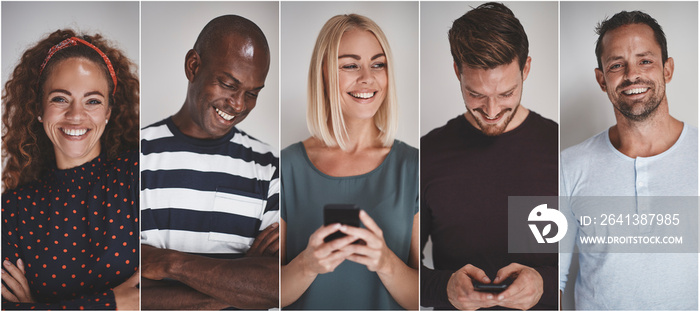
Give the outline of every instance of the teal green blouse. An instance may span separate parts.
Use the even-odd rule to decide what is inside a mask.
[[[301,142],[291,145],[281,152],[281,216],[287,225],[286,257],[284,262],[289,262],[307,247],[309,236],[323,225],[323,208],[325,204],[340,203],[355,204],[367,212],[382,230],[387,245],[399,258],[408,263],[414,214],[418,214],[418,177],[418,150],[396,139],[384,161],[376,168],[370,172],[362,175],[346,177],[332,177],[321,172],[312,164]],[[286,309],[344,309],[349,310],[378,309],[402,309],[400,305],[393,299],[375,272],[371,272],[363,265],[346,260],[330,273],[319,275],[303,295]]]

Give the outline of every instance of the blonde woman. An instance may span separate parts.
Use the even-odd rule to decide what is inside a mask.
[[[282,286],[282,307],[295,309],[418,309],[418,150],[394,138],[397,126],[397,103],[393,71],[393,59],[384,33],[372,20],[360,15],[350,14],[334,16],[323,26],[314,47],[309,74],[307,123],[313,136],[282,150],[282,217],[281,224]],[[359,216],[362,227],[337,224],[323,225],[323,206],[332,203],[353,204],[362,209]],[[325,243],[324,238],[339,230],[345,236]]]

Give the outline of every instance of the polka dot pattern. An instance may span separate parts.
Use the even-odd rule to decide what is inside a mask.
[[[139,155],[136,151],[127,153],[111,161],[106,161],[102,155],[81,166],[65,170],[52,169],[40,180],[6,192],[2,196],[2,258],[15,263],[19,257],[25,262],[26,274],[32,294],[36,300],[43,303],[29,304],[2,303],[3,309],[115,309],[116,305],[112,289],[126,280],[138,269],[139,255],[139,219],[138,165]]]

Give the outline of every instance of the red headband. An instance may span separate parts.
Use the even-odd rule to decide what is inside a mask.
[[[113,95],[115,94],[117,85],[117,78],[111,62],[107,56],[98,48],[92,44],[82,39],[76,37],[72,37],[62,41],[50,49],[45,59],[40,68],[39,77],[41,75],[45,67],[53,55],[57,52],[65,48],[75,46],[79,44],[79,43],[89,47],[96,51],[103,59],[108,69],[114,85],[114,88],[112,94]]]

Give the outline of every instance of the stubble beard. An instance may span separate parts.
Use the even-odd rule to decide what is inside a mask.
[[[505,118],[501,124],[496,124],[492,125],[486,124],[478,117],[475,114],[471,109],[467,109],[468,112],[476,122],[479,127],[479,129],[484,135],[489,136],[497,136],[505,132],[506,128],[512,120],[520,106],[519,102],[518,105],[513,108],[512,112]]]
[[[649,99],[636,101],[630,103],[626,102],[623,98],[624,95],[619,95],[613,103],[614,108],[622,114],[627,119],[634,122],[641,122],[646,120],[654,114],[663,99],[665,92],[665,88],[662,84],[662,89],[657,94],[656,89],[656,83],[646,80],[648,81],[640,81],[650,88],[648,92],[652,92],[648,98]],[[634,83],[626,81],[617,88],[620,89],[626,87]],[[619,90],[614,94],[621,94]],[[641,105],[641,109],[637,107]]]

